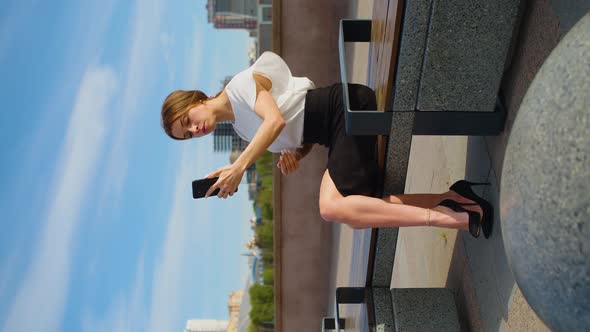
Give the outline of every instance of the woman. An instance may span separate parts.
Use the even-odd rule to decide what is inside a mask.
[[[236,132],[250,144],[234,163],[207,175],[220,178],[209,190],[207,196],[219,188],[218,198],[226,198],[233,195],[246,169],[266,150],[281,154],[278,166],[285,176],[299,168],[299,163],[311,149],[313,144],[322,144],[329,148],[328,164],[320,185],[320,213],[323,219],[347,224],[354,228],[416,226],[434,226],[467,230],[476,238],[482,229],[487,239],[491,231],[492,211],[490,204],[474,194],[471,190],[472,183],[460,181],[451,186],[450,191],[442,194],[416,194],[374,197],[377,178],[375,147],[376,138],[371,136],[347,136],[344,131],[342,88],[341,84],[316,89],[312,81],[304,77],[293,77],[287,65],[282,58],[271,52],[264,52],[251,67],[237,74],[222,91],[212,98],[199,91],[174,91],[165,100],[162,107],[162,127],[171,138],[179,140],[200,137],[211,133],[218,122],[231,121]],[[363,85],[351,84],[349,88],[351,109],[376,109],[375,96],[371,89]]]

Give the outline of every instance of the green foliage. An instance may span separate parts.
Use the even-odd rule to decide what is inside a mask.
[[[272,266],[274,261],[273,248],[273,225],[272,221],[268,220],[263,220],[262,224],[255,227],[254,230],[256,239],[255,244],[260,250],[261,258],[265,266]]]
[[[261,259],[265,267],[266,266],[273,266],[274,264],[274,256],[272,251],[265,251],[261,253]]]
[[[259,304],[257,305],[253,305],[250,312],[250,318],[253,323],[257,325],[261,325],[267,322],[271,322],[274,318],[274,304]]]
[[[251,321],[256,325],[261,325],[268,322],[272,322],[274,318],[274,294],[273,287],[271,286],[257,284],[253,284],[250,288],[249,292],[251,305],[250,316]]]
[[[263,153],[256,162],[256,171],[258,175],[260,183],[255,201],[255,205],[261,208],[263,219],[272,220],[273,216],[272,204],[273,194],[272,189],[273,191],[273,158],[272,153],[268,152]]]
[[[262,274],[263,282],[264,285],[272,286],[274,283],[274,269],[270,268],[265,268],[265,269]]]
[[[273,174],[273,156],[270,152],[266,152],[256,161],[256,170],[259,180],[259,184],[256,198],[254,204],[254,209],[260,208],[262,216],[262,223],[254,227],[255,239],[255,244],[259,249],[262,261],[265,268],[263,275],[263,284],[255,284],[251,286],[249,291],[251,306],[250,314],[251,324],[248,329],[249,332],[253,332],[274,331],[274,292],[273,288],[274,280],[274,271],[272,267],[274,263],[273,246]]]
[[[272,287],[265,285],[255,284],[250,287],[249,293],[251,304],[272,303],[274,299],[273,296],[274,292]]]
[[[273,220],[273,211],[272,204],[263,204],[261,208],[261,215],[263,219],[269,220]]]
[[[254,229],[256,241],[256,246],[261,249],[273,250],[273,226],[272,221],[267,221],[263,220],[262,224],[255,227]]]
[[[258,207],[261,209],[262,219],[262,225],[257,225],[254,229],[256,241],[255,245],[260,249],[262,260],[265,266],[272,266],[274,262],[273,249],[273,196],[273,179],[272,175],[273,171],[273,155],[269,152],[265,152],[256,162],[256,170],[260,182],[254,204],[255,208]]]
[[[248,332],[275,332],[274,325],[274,323],[266,323],[262,325],[255,325],[251,322],[248,328]]]

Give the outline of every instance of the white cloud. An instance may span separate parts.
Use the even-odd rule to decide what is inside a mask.
[[[172,88],[176,75],[176,67],[172,61],[172,50],[176,48],[174,35],[169,34],[164,32],[160,33],[160,48],[162,52],[164,57],[164,61],[167,71],[168,81],[168,85]]]
[[[6,258],[0,268],[0,298],[6,298],[5,292],[9,289],[11,278],[16,269],[16,265],[19,258],[18,251],[13,251],[9,254],[4,253]]]
[[[195,146],[192,141],[184,146],[181,160],[173,171],[176,175],[175,188],[173,194],[173,203],[168,220],[162,247],[155,264],[152,277],[151,298],[141,302],[146,304],[147,315],[135,304],[137,300],[128,302],[119,297],[108,307],[106,317],[98,319],[87,313],[83,319],[84,331],[172,331],[183,318],[181,314],[181,305],[185,299],[187,271],[186,254],[195,247],[194,242],[211,243],[205,238],[208,219],[207,205],[202,201],[193,201],[190,197],[190,183],[197,176],[204,175],[210,171],[195,152]],[[101,205],[118,201],[127,172],[127,144],[130,126],[139,114],[138,104],[146,87],[146,81],[151,80],[149,68],[159,47],[172,47],[175,42],[173,37],[160,31],[162,13],[158,7],[162,7],[158,0],[144,1],[137,0],[136,17],[130,39],[133,41],[129,51],[129,61],[120,109],[110,122],[118,124],[118,128],[114,134],[113,150],[109,156],[104,191],[100,197]],[[186,62],[180,66],[187,87],[193,87],[201,72],[202,58],[202,33],[197,26],[191,36],[192,47],[185,55]],[[199,235],[188,235],[189,231],[200,227],[198,222],[189,216],[199,214],[203,232],[200,239],[196,240]],[[143,279],[136,278],[133,294],[144,287]],[[129,324],[133,321],[144,320],[146,325],[145,329]],[[166,62],[170,59],[165,50],[164,57]],[[204,149],[204,142],[196,142]],[[133,299],[140,298],[132,294]]]
[[[87,309],[82,320],[83,332],[122,331],[176,331],[179,324],[184,324],[183,309],[187,292],[192,291],[188,288],[204,286],[195,282],[194,266],[187,266],[188,256],[194,256],[194,250],[206,250],[213,245],[212,240],[208,238],[210,217],[208,207],[209,200],[192,200],[190,184],[197,174],[205,174],[207,165],[195,152],[195,144],[184,144],[178,164],[174,188],[171,194],[173,203],[167,221],[162,248],[157,256],[151,276],[150,298],[145,299],[142,295],[145,289],[143,255],[138,264],[135,280],[128,295],[118,296],[109,306],[104,317],[94,317]],[[204,142],[197,142],[198,148],[203,148]]]
[[[200,250],[196,243],[211,244],[207,238],[206,223],[209,219],[207,205],[204,200],[192,201],[190,197],[190,184],[196,173],[205,171],[203,165],[195,154],[194,145],[187,144],[183,150],[173,196],[173,203],[168,221],[162,251],[154,269],[151,304],[149,319],[146,331],[172,331],[181,318],[180,313],[180,307],[183,297],[183,293],[187,291],[184,287],[188,269],[185,265],[187,253],[191,250]],[[201,227],[200,234],[191,234],[189,230]],[[191,225],[187,225],[190,221]]]
[[[135,8],[135,18],[132,32],[129,38],[131,44],[128,54],[129,59],[125,76],[125,83],[122,87],[122,99],[120,105],[116,106],[117,112],[113,113],[111,124],[117,128],[114,133],[113,148],[108,156],[108,160],[103,190],[99,199],[99,205],[104,206],[107,201],[115,203],[120,201],[120,196],[124,186],[128,168],[127,147],[131,125],[141,113],[139,109],[140,101],[155,79],[156,72],[151,69],[159,43],[160,27],[162,12],[164,7],[161,0],[137,0]]]
[[[47,214],[47,221],[42,229],[32,262],[18,290],[14,301],[9,309],[3,331],[58,331],[63,318],[70,274],[71,252],[75,232],[80,222],[78,218],[88,192],[88,184],[95,174],[97,161],[104,144],[106,122],[105,111],[115,92],[117,81],[112,69],[106,67],[88,68],[83,77],[68,125],[66,137],[59,162],[56,185],[49,197],[53,198]]]
[[[105,318],[97,318],[87,309],[82,318],[82,332],[102,332],[106,331],[113,332],[122,332],[145,331],[144,327],[146,322],[146,309],[145,300],[143,295],[145,290],[144,275],[144,260],[143,255],[140,258],[136,271],[134,286],[129,296],[118,296],[113,302],[108,309]]]
[[[48,68],[47,73],[50,81],[38,91],[39,97],[39,107],[37,116],[32,119],[33,134],[26,137],[28,148],[20,153],[21,163],[20,173],[16,188],[29,188],[38,185],[39,178],[31,175],[39,173],[39,165],[48,161],[41,157],[49,151],[57,150],[50,141],[61,135],[55,134],[55,126],[50,124],[62,123],[62,118],[68,116],[60,111],[69,108],[74,98],[73,93],[80,85],[82,77],[89,66],[98,64],[99,55],[102,51],[106,34],[112,15],[115,0],[102,0],[98,2],[82,1],[79,8],[73,8],[78,14],[68,18],[67,25],[71,27],[85,27],[81,29],[69,29],[67,34],[60,33],[59,37],[68,41],[64,43],[64,52],[60,57],[61,61],[57,61],[54,68]],[[18,12],[6,12],[7,19],[0,18],[0,54],[5,42],[3,35],[7,33],[13,38],[20,35],[19,26],[26,25],[37,16],[47,14],[40,12],[41,7],[34,4],[39,0],[11,1],[19,5]],[[19,22],[15,27],[11,24],[15,19]],[[37,35],[38,38],[48,38],[43,35]],[[30,45],[37,41],[28,41]],[[45,29],[40,24],[39,29]],[[18,193],[15,197],[23,195]]]
[[[196,83],[199,79],[202,72],[204,50],[208,49],[207,46],[203,44],[203,31],[199,30],[202,25],[198,24],[194,24],[195,28],[192,34],[191,43],[192,41],[192,46],[188,52],[185,57],[185,63],[183,67],[185,76],[184,83],[185,89],[194,89]]]

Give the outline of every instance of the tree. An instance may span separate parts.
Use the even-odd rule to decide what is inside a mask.
[[[250,314],[251,324],[248,330],[250,332],[259,332],[274,331],[274,293],[273,289],[274,279],[274,272],[272,268],[274,259],[273,252],[273,179],[273,157],[270,152],[266,152],[256,161],[256,170],[258,177],[258,188],[256,197],[254,203],[254,209],[261,208],[262,223],[254,227],[255,237],[255,245],[260,249],[261,259],[265,268],[263,275],[263,284],[255,284],[251,286],[249,291],[251,306]]]
[[[250,287],[249,291],[251,306],[250,317],[251,321],[257,325],[261,325],[266,322],[272,322],[274,318],[274,294],[273,287],[271,286],[255,284]]]
[[[263,282],[264,285],[273,286],[274,284],[274,270],[271,268],[266,268],[263,272],[262,274]]]
[[[250,300],[252,304],[257,304],[272,303],[274,300],[274,294],[273,287],[265,285],[253,284],[249,290]]]
[[[262,224],[255,227],[254,229],[256,242],[256,246],[261,249],[268,249],[273,250],[273,226],[272,221],[263,220]]]

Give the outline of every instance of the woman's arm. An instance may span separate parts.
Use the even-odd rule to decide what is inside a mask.
[[[233,164],[222,168],[206,176],[211,177],[219,176],[219,180],[210,188],[206,195],[209,196],[215,189],[220,188],[218,197],[225,197],[233,195],[246,170],[270,146],[279,135],[285,126],[285,122],[275,101],[271,94],[268,92],[272,86],[272,82],[260,74],[253,74],[256,85],[256,100],[254,110],[263,120],[256,133],[247,147]]]
[[[234,163],[241,169],[246,170],[262,153],[266,151],[269,147],[279,135],[285,126],[285,122],[277,104],[271,94],[268,91],[272,88],[272,83],[266,78],[258,74],[253,74],[256,84],[256,94],[257,94],[254,111],[263,119],[263,122],[256,132],[253,138],[244,151]]]
[[[283,175],[287,175],[295,171],[299,168],[299,161],[307,155],[312,148],[314,144],[304,144],[303,146],[297,149],[293,153],[289,150],[285,150],[281,151],[281,155],[277,164]]]

